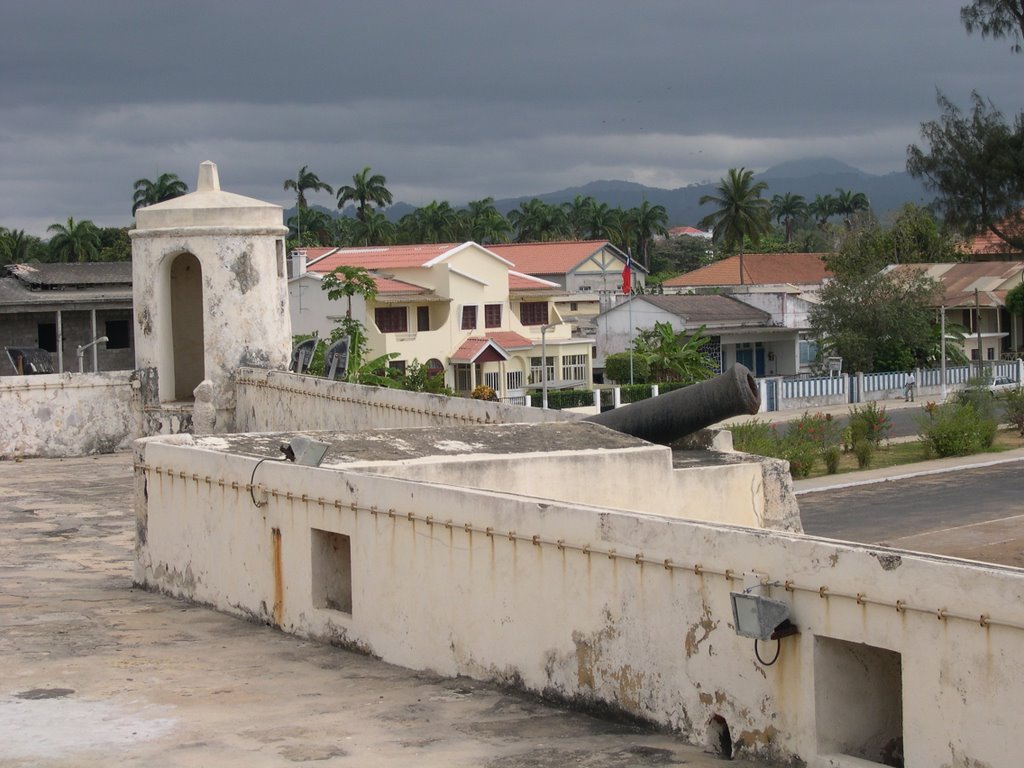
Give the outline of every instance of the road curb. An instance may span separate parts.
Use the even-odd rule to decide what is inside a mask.
[[[822,485],[815,487],[800,488],[794,487],[794,495],[798,496],[815,493],[900,480],[977,468],[982,468],[1017,462],[1024,461],[1024,455],[1001,458],[988,461],[976,462],[924,469],[879,477],[858,479],[840,483]]]

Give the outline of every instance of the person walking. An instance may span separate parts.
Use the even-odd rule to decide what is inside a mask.
[[[908,371],[904,381],[904,389],[905,401],[913,402],[914,400],[916,383],[916,379],[913,371]]]

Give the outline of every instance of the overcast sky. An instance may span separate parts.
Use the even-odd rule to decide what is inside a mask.
[[[960,0],[749,0],[512,0],[373,0],[208,2],[132,0],[4,0],[0,69],[0,225],[43,235],[48,225],[72,216],[107,226],[129,225],[133,181],[171,171],[194,188],[200,161],[217,162],[223,189],[288,206],[295,200],[281,185],[305,164],[335,188],[367,164],[384,175],[396,199],[414,204],[543,193],[598,179],[624,179],[669,188],[720,178],[730,166],[763,169],[791,159],[830,156],[875,174],[904,170],[907,144],[919,141],[919,123],[937,117],[936,88],[963,106],[975,88],[1009,115],[1024,106],[1024,56],[1010,54],[1009,43],[967,36],[959,21]],[[333,207],[333,197],[315,192],[310,201]]]

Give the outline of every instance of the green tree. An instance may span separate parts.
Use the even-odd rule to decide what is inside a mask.
[[[847,230],[853,227],[853,216],[859,212],[870,210],[870,204],[868,199],[864,193],[837,188],[835,199],[835,213],[843,217]]]
[[[393,200],[392,193],[386,188],[386,179],[383,175],[371,173],[371,168],[367,166],[352,177],[353,185],[345,185],[337,189],[337,206],[340,210],[349,202],[357,203],[356,216],[359,220],[365,220],[368,215],[372,203],[382,207],[390,205]]]
[[[561,207],[545,203],[538,198],[533,198],[520,204],[519,208],[510,211],[507,218],[515,234],[515,242],[554,241],[571,237],[571,228],[565,212]]]
[[[1015,315],[1024,315],[1024,281],[1008,291],[1005,301],[1005,305],[1008,311]]]
[[[821,289],[819,304],[811,308],[810,319],[811,326],[827,355],[843,357],[844,370],[865,372],[905,370],[915,365],[927,362],[932,344],[938,285],[921,272],[909,270],[860,273],[854,271],[839,274]]]
[[[596,240],[611,240],[615,238],[619,230],[621,220],[624,212],[619,208],[612,208],[607,203],[595,201],[593,205],[589,206],[586,211],[584,235],[587,239]]]
[[[54,234],[49,241],[49,248],[56,261],[71,262],[84,262],[97,260],[100,246],[100,236],[97,228],[92,221],[84,220],[76,222],[70,216],[65,224],[56,223],[48,227],[47,232]]]
[[[366,246],[392,244],[396,239],[396,227],[383,212],[370,210],[364,219],[356,219],[352,226],[351,235],[354,243]]]
[[[305,194],[306,190],[317,191],[324,191],[333,195],[333,188],[329,184],[322,182],[316,174],[309,170],[306,164],[299,171],[295,179],[286,179],[283,183],[283,190],[294,190],[296,194],[296,206],[300,211],[309,208]]]
[[[41,246],[41,241],[37,237],[26,234],[24,230],[0,228],[0,264],[7,264],[26,263],[33,259],[33,252],[38,259],[39,252],[44,250]]]
[[[712,228],[715,242],[720,242],[730,251],[738,248],[739,258],[740,284],[744,282],[743,249],[746,238],[755,243],[770,230],[770,202],[760,196],[767,188],[766,182],[754,182],[752,170],[741,169],[730,169],[717,188],[717,195],[703,195],[699,201],[701,206],[711,202],[717,206],[716,210],[702,219],[699,225],[702,229]]]
[[[597,201],[591,196],[585,196],[577,194],[572,202],[563,203],[562,207],[566,214],[570,230],[570,237],[575,240],[583,239],[585,233],[589,227],[590,214]]]
[[[98,260],[105,262],[130,261],[132,256],[132,247],[127,227],[105,227],[98,229],[99,237],[99,245]]]
[[[663,205],[651,205],[647,200],[643,200],[640,206],[631,209],[625,212],[624,217],[632,220],[635,226],[634,233],[636,240],[637,251],[645,268],[650,272],[650,261],[649,248],[656,235],[667,236],[668,213]]]
[[[991,37],[995,39],[1009,38],[1014,41],[1010,49],[1016,53],[1021,53],[1021,43],[1024,38],[1024,3],[1019,0],[975,0],[974,2],[961,8],[961,20],[969,35],[978,30],[983,38]]]
[[[289,247],[315,247],[331,245],[334,241],[334,226],[331,216],[321,210],[305,207],[297,207],[295,214],[289,217],[286,223],[289,228]]]
[[[507,242],[511,229],[507,220],[496,208],[492,196],[483,199],[469,202],[466,209],[459,212],[462,222],[461,231],[469,239],[482,245]]]
[[[718,365],[704,350],[710,340],[703,325],[690,335],[685,332],[677,333],[670,323],[656,322],[653,328],[640,330],[633,343],[635,352],[645,357],[650,369],[653,382],[679,382],[690,384],[710,378],[718,372]]]
[[[155,181],[143,178],[135,181],[133,187],[133,198],[132,215],[134,215],[138,208],[154,204],[185,195],[188,191],[187,184],[175,174],[169,173],[161,173]]]
[[[664,239],[654,244],[651,253],[651,268],[654,273],[647,281],[648,285],[659,282],[676,274],[685,273],[710,264],[714,259],[713,243],[702,237],[682,236]]]
[[[808,204],[807,210],[809,215],[817,221],[819,228],[824,228],[831,217],[837,213],[836,200],[833,196],[828,194],[822,195],[815,195],[815,200]]]
[[[803,196],[787,192],[783,195],[777,194],[772,197],[770,205],[770,215],[774,220],[783,225],[785,234],[785,241],[788,245],[792,240],[794,228],[797,222],[803,219],[808,215],[807,204]]]
[[[937,193],[936,206],[943,214],[946,224],[970,234],[990,231],[1016,250],[1024,250],[1024,227],[1019,216],[1024,200],[1024,114],[1019,114],[1011,126],[999,111],[975,92],[972,96],[973,107],[970,115],[966,115],[942,94],[938,93],[938,102],[943,114],[938,120],[922,124],[921,133],[926,149],[913,145],[908,147],[907,171],[914,177],[923,179],[925,187]]]
[[[338,267],[323,277],[321,287],[332,301],[344,299],[346,303],[345,315],[331,334],[331,340],[335,341],[346,336],[350,339],[349,358],[349,371],[354,372],[362,371],[367,350],[366,330],[362,322],[352,316],[352,298],[359,295],[363,298],[367,307],[376,297],[377,292],[375,278],[362,266],[343,266]],[[356,379],[365,382],[365,377],[361,377],[356,374]],[[351,373],[348,380],[353,380]],[[386,355],[383,362],[386,366]]]

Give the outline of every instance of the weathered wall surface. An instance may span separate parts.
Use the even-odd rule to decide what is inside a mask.
[[[138,581],[156,589],[274,624],[286,631],[360,648],[407,667],[505,681],[543,694],[615,708],[676,730],[695,744],[714,740],[724,722],[740,755],[818,766],[865,766],[902,752],[908,766],[1003,766],[1017,763],[1012,729],[1024,707],[1024,574],[1018,571],[788,534],[709,524],[333,469],[314,469],[181,445],[190,438],[151,439],[137,444]],[[744,588],[744,574],[771,585],[766,592],[789,605],[800,634],[780,641],[778,661],[771,667],[757,661],[753,642],[734,633],[728,592]],[[775,642],[761,643],[761,658],[771,659]]]
[[[331,381],[322,378],[296,375],[283,371],[242,368],[237,373],[235,380],[237,402],[234,427],[237,432],[324,430],[356,430],[500,423],[529,423],[566,420],[571,417],[560,412],[470,399],[431,395]]]
[[[133,371],[117,371],[85,374],[72,373],[26,376],[5,376],[0,379],[0,458],[23,457],[68,457],[128,450],[131,441],[141,435],[138,421],[137,394]]]

